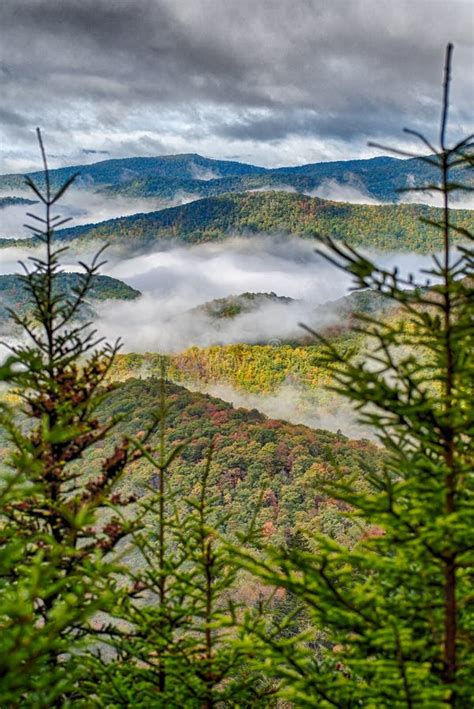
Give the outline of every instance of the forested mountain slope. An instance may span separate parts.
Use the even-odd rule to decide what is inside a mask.
[[[149,250],[162,240],[173,240],[191,244],[220,240],[239,234],[250,235],[257,233],[287,233],[313,238],[319,234],[330,235],[338,239],[345,239],[349,244],[384,250],[402,249],[423,252],[431,252],[442,247],[442,238],[440,230],[422,220],[437,221],[441,220],[441,210],[423,205],[366,205],[341,203],[282,192],[257,192],[255,193],[231,194],[199,200],[177,207],[105,221],[100,223],[62,229],[57,232],[57,238],[82,244],[95,240],[109,242],[126,250]],[[457,210],[452,213],[453,224],[461,228],[472,229],[474,224],[474,212],[467,210]],[[21,241],[22,245],[34,243],[34,239]],[[4,240],[0,244],[6,246],[16,242]]]
[[[9,325],[9,318],[8,309],[13,309],[17,314],[32,316],[34,308],[30,294],[21,275],[13,274],[0,275],[0,325]],[[132,300],[138,298],[142,293],[117,279],[103,275],[95,275],[92,279],[91,286],[86,300],[78,313],[78,317],[95,317],[94,302],[109,300]],[[78,289],[83,283],[81,274],[64,272],[58,275],[55,284],[55,290],[67,298],[73,298],[73,291]]]
[[[283,185],[293,188],[297,192],[312,192],[328,182],[351,186],[369,198],[385,201],[398,201],[400,196],[397,190],[437,182],[438,174],[435,168],[418,159],[400,159],[382,156],[369,159],[322,162],[275,168],[265,168],[233,161],[209,159],[196,154],[185,154],[151,157],[137,157],[106,160],[87,165],[78,165],[51,170],[52,185],[56,187],[74,174],[79,173],[77,184],[82,187],[105,190],[105,192],[133,197],[153,197],[172,198],[179,192],[190,193],[202,197],[262,188],[277,189]],[[24,176],[19,174],[0,175],[0,190],[24,188]],[[465,170],[453,170],[452,178],[459,182],[467,181],[472,184],[472,179]],[[27,173],[41,184],[42,172]]]
[[[0,209],[2,209],[13,206],[28,206],[37,203],[37,200],[28,199],[23,197],[11,196],[2,196],[0,199]]]
[[[53,189],[58,187],[73,175],[78,174],[77,185],[89,188],[110,185],[116,185],[133,179],[146,177],[180,179],[200,179],[227,175],[256,174],[265,172],[265,168],[232,161],[208,159],[197,154],[179,154],[166,156],[148,157],[136,157],[106,160],[88,165],[82,164],[49,170]],[[25,182],[23,174],[0,175],[0,186],[1,190],[24,187]],[[41,185],[44,178],[42,171],[25,173]]]
[[[384,202],[397,202],[404,199],[399,191],[407,188],[437,184],[438,176],[435,168],[418,159],[403,160],[387,157],[378,157],[373,159],[315,163],[292,167],[285,167],[254,173],[243,173],[202,181],[181,176],[174,178],[159,176],[138,176],[104,188],[104,194],[123,195],[130,197],[156,197],[172,199],[178,192],[201,197],[214,196],[228,192],[238,192],[259,189],[289,189],[299,193],[312,193],[320,188],[337,193],[339,187],[348,187],[358,195],[358,201],[370,201],[375,199]],[[454,169],[452,178],[472,185],[472,178],[466,170]],[[341,192],[340,202],[344,200],[344,192]]]
[[[230,295],[226,297],[215,299],[193,308],[190,312],[198,314],[204,314],[215,320],[234,318],[242,314],[254,312],[267,305],[273,305],[284,306],[296,302],[293,298],[277,295],[273,292],[267,293],[260,293],[246,292],[236,295]]]
[[[340,435],[270,419],[255,410],[236,409],[224,401],[168,383],[165,390],[168,409],[166,425],[166,439],[170,445],[191,439],[173,464],[170,482],[184,500],[198,482],[207,457],[210,441],[214,440],[210,496],[216,496],[216,511],[225,508],[231,515],[228,531],[245,527],[253,516],[260,494],[263,498],[257,521],[265,534],[283,539],[298,523],[322,530],[342,541],[348,541],[359,533],[344,516],[345,508],[318,490],[318,481],[328,477],[351,475],[361,487],[366,485],[366,476],[378,466],[381,460],[381,451],[368,441],[354,441]],[[159,404],[161,387],[158,379],[138,380],[134,379],[127,382],[112,394],[100,408],[100,415],[123,415],[114,438],[125,433],[133,435],[146,428]],[[128,490],[145,495],[147,486],[154,483],[153,471],[146,462],[133,466],[121,485]],[[88,460],[89,472],[93,469],[94,459],[94,455]],[[101,458],[107,451],[99,444]],[[112,441],[106,444],[112,451]]]

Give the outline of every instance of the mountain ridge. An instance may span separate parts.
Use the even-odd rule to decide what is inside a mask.
[[[415,204],[363,205],[337,202],[291,193],[273,192],[258,192],[234,193],[196,200],[187,204],[149,212],[58,230],[56,234],[57,239],[82,244],[98,240],[136,252],[149,250],[162,241],[177,241],[187,245],[225,239],[230,236],[283,233],[313,238],[321,234],[345,240],[352,245],[381,250],[406,250],[429,252],[443,247],[440,232],[428,221],[441,221],[442,209]],[[454,210],[452,220],[457,227],[473,229],[474,210]],[[37,241],[33,238],[22,240],[0,240],[0,247],[36,245]]]
[[[202,192],[206,193],[205,183],[210,180],[223,180],[219,190],[217,182],[213,185],[214,194],[221,194],[229,189],[225,182],[230,177],[242,179],[241,188],[245,186],[245,178],[254,178],[254,188],[264,187],[266,178],[271,182],[286,180],[292,188],[302,192],[327,186],[327,182],[360,191],[368,200],[397,201],[399,197],[397,190],[437,182],[439,176],[435,167],[427,164],[419,158],[402,159],[388,156],[330,161],[275,167],[265,167],[243,162],[204,157],[196,153],[183,153],[174,155],[119,158],[111,158],[88,164],[79,164],[51,169],[50,176],[54,188],[76,173],[80,173],[77,185],[87,188],[111,189],[112,193],[133,196],[156,196],[171,189],[185,190],[187,181],[192,180],[201,184]],[[30,171],[24,175],[19,173],[0,174],[0,189],[11,189],[25,186],[25,175],[42,183],[43,177],[42,171]],[[453,172],[453,179],[460,181],[466,177],[466,172],[456,168]],[[159,179],[161,183],[150,186],[147,182]],[[174,185],[166,184],[167,180],[178,181]]]

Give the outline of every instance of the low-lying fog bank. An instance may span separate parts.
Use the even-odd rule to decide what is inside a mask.
[[[168,243],[155,252],[121,260],[112,253],[101,272],[119,279],[142,292],[143,296],[135,301],[97,304],[99,332],[111,339],[122,337],[125,352],[163,351],[177,352],[191,345],[202,346],[240,342],[253,343],[294,339],[301,336],[302,331],[298,323],[303,322],[315,328],[338,324],[338,315],[330,309],[315,309],[322,304],[348,294],[352,279],[315,252],[316,242],[294,237],[261,235],[250,238],[236,237],[225,241],[194,246],[173,245]],[[286,304],[276,300],[264,300],[252,310],[233,317],[215,318],[196,307],[211,300],[246,293],[272,293],[296,300]],[[402,273],[417,272],[430,265],[430,258],[419,254],[384,254],[373,257],[386,267],[399,266]],[[26,259],[36,253],[30,249],[13,248],[1,252],[0,273],[19,272],[17,260]],[[73,253],[66,255],[65,270],[77,270]],[[91,259],[91,254],[80,254],[84,260]]]
[[[301,336],[300,321],[317,328],[338,323],[337,315],[329,309],[314,311],[318,305],[335,300],[347,294],[351,285],[351,278],[315,252],[315,243],[298,238],[260,236],[251,239],[235,238],[219,243],[188,247],[179,246],[130,259],[107,264],[103,272],[124,281],[144,294],[137,302],[104,305],[100,310],[99,330],[108,337],[123,336],[125,351],[154,351],[175,352],[194,344],[201,346],[239,342],[254,343],[292,339]],[[197,306],[221,297],[246,293],[272,293],[297,300],[289,304],[274,302],[264,303],[253,311],[230,318],[214,319],[204,312],[193,310]],[[384,254],[376,259],[388,267],[399,266],[402,273],[419,272],[430,264],[429,257],[407,254]]]
[[[296,424],[303,424],[314,429],[322,429],[341,433],[350,438],[367,438],[375,441],[374,433],[369,427],[358,422],[356,413],[347,401],[337,394],[331,393],[331,403],[321,404],[318,400],[321,392],[315,392],[288,384],[283,385],[274,394],[255,394],[236,389],[226,384],[216,384],[194,383],[185,386],[191,390],[206,393],[232,403],[236,407],[250,409],[254,408],[272,418],[281,419]]]

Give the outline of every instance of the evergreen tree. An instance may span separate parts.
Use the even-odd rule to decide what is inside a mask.
[[[44,249],[44,255],[31,257],[31,267],[24,267],[23,281],[34,307],[32,315],[9,314],[24,334],[19,344],[10,347],[11,355],[2,371],[9,386],[13,387],[18,403],[15,414],[2,409],[1,422],[9,440],[9,453],[0,478],[0,705],[5,706],[61,706],[72,698],[81,680],[82,665],[78,654],[91,640],[94,614],[111,606],[119,593],[112,576],[116,566],[107,560],[117,543],[130,530],[114,513],[112,487],[136,452],[132,452],[127,441],[120,441],[111,455],[102,461],[100,475],[92,477],[79,465],[83,455],[96,443],[106,438],[116,421],[99,421],[95,412],[112,387],[104,382],[118,348],[102,345],[88,323],[76,319],[100,264],[99,254],[89,266],[82,264],[84,271],[72,293],[66,294],[57,286],[61,273],[60,258],[66,249],[54,246],[54,230],[66,221],[54,215],[54,209],[74,178],[69,179],[56,191],[52,192],[44,147],[39,129],[38,136],[44,167],[44,190],[28,178],[27,182],[44,208],[44,216],[30,215],[36,225],[31,227]]]
[[[356,493],[350,482],[328,485],[327,493],[345,501],[368,530],[352,550],[322,536],[317,539],[317,551],[269,549],[269,561],[252,568],[270,583],[279,585],[305,603],[315,628],[311,643],[302,637],[294,644],[262,636],[271,670],[283,676],[283,693],[298,706],[387,708],[402,707],[469,707],[474,703],[474,606],[473,602],[474,450],[473,384],[474,380],[474,306],[472,233],[454,226],[449,204],[450,195],[463,186],[450,181],[451,169],[473,167],[473,136],[448,147],[446,142],[452,46],[447,49],[439,148],[435,148],[424,136],[410,130],[430,152],[418,158],[439,169],[440,183],[425,186],[441,195],[444,207],[442,223],[434,223],[445,243],[441,256],[433,256],[427,284],[401,276],[397,269],[386,270],[352,248],[328,238],[324,240],[331,261],[353,276],[356,288],[372,288],[399,305],[399,318],[386,321],[367,315],[359,317],[358,330],[369,337],[373,347],[364,360],[350,353],[343,355],[327,341],[324,360],[335,378],[335,390],[354,403],[362,421],[371,424],[387,454],[382,473],[371,475],[369,494]],[[463,243],[453,249],[452,239],[456,231]]]
[[[130,590],[122,605],[122,615],[108,626],[113,657],[92,659],[90,688],[97,690],[99,706],[167,707],[268,706],[268,697],[273,695],[273,684],[264,681],[254,662],[254,649],[246,628],[263,622],[261,612],[244,610],[233,598],[237,589],[239,568],[221,534],[227,515],[222,512],[212,525],[213,509],[218,501],[210,493],[212,446],[205,467],[200,473],[195,493],[183,500],[181,490],[174,485],[172,462],[187,446],[186,440],[170,448],[166,440],[167,402],[163,367],[161,380],[159,408],[154,419],[158,422],[158,444],[156,448],[144,447],[139,439],[130,440],[148,461],[153,472],[147,494],[140,500],[137,515],[141,522],[140,529],[134,532],[130,552],[136,557],[126,573]],[[247,619],[243,625],[239,621],[243,614]]]

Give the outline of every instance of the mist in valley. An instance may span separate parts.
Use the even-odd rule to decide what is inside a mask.
[[[72,185],[62,199],[59,211],[63,217],[71,219],[71,225],[78,226],[136,214],[150,212],[181,205],[200,199],[201,195],[181,190],[176,191],[170,199],[159,197],[133,198],[108,192],[89,189]],[[309,196],[338,202],[373,205],[390,204],[376,199],[366,190],[362,182],[356,178],[342,183],[326,177],[316,189],[303,193]],[[12,238],[19,239],[28,237],[32,234],[24,227],[25,221],[31,221],[26,216],[26,212],[38,212],[38,204],[32,205],[11,205],[0,209],[0,238]],[[416,191],[400,193],[400,202],[425,204],[430,206],[441,207],[441,199],[436,192],[421,192]],[[453,208],[474,209],[474,198],[473,193],[466,190],[465,194],[453,196],[451,204]],[[285,183],[283,176],[281,184],[271,184],[247,190],[251,192],[280,191],[292,193],[298,192],[294,187]],[[2,191],[0,197],[15,196],[30,199],[36,198],[30,189]],[[195,178],[204,181],[219,177],[209,170],[204,170],[196,166]],[[409,179],[407,187],[411,186]]]
[[[249,392],[236,388],[224,383],[213,383],[194,382],[185,385],[192,391],[199,391],[222,399],[231,403],[235,408],[257,409],[271,418],[280,419],[296,424],[301,424],[314,429],[322,429],[341,433],[350,438],[367,438],[375,441],[374,433],[368,425],[359,422],[357,414],[348,402],[343,397],[332,392],[324,396],[325,392],[312,390],[307,387],[286,382],[274,392],[270,394],[258,394]]]
[[[113,250],[106,252],[107,262],[100,272],[118,279],[141,291],[143,297],[132,301],[112,301],[95,304],[99,316],[96,324],[101,334],[111,339],[122,337],[124,352],[144,352],[149,351],[176,352],[193,345],[203,346],[241,342],[252,344],[299,339],[303,332],[298,324],[302,322],[316,329],[340,323],[340,316],[331,307],[321,308],[322,304],[337,300],[350,292],[351,278],[316,252],[317,243],[311,240],[283,235],[254,235],[250,238],[236,236],[225,241],[191,246],[167,242],[154,252],[121,259]],[[251,310],[232,317],[216,318],[198,307],[213,300],[243,293],[264,293],[291,298],[293,302],[283,303],[275,298],[261,299]],[[397,253],[367,254],[386,268],[398,266],[402,274],[417,273],[430,266],[430,257],[417,254]],[[21,272],[17,262],[39,254],[42,250],[17,247],[1,250],[0,273]],[[73,250],[63,256],[64,271],[80,270]],[[81,260],[90,261],[94,252],[93,245],[88,253],[81,253]]]
[[[66,226],[76,226],[99,222],[140,213],[144,213],[184,204],[196,200],[198,196],[182,191],[177,191],[172,198],[168,200],[157,197],[141,198],[134,198],[118,195],[114,195],[72,186],[63,197],[57,211],[65,218],[71,218],[71,224]],[[26,212],[41,214],[41,208],[39,204],[32,205],[11,205],[0,209],[0,238],[13,238],[18,239],[30,237],[31,233],[23,224],[32,222],[30,218],[26,216]],[[0,193],[1,197],[13,196],[34,200],[35,196],[30,189],[20,190],[14,190]]]
[[[122,280],[143,293],[143,297],[135,301],[100,305],[97,325],[101,333],[110,338],[121,336],[124,342],[124,350],[140,352],[151,351],[177,352],[192,345],[203,346],[241,342],[252,343],[300,339],[303,333],[298,323],[302,322],[316,328],[339,324],[339,317],[331,308],[317,309],[321,304],[339,299],[350,292],[351,280],[348,274],[336,268],[315,251],[316,242],[288,236],[263,236],[249,238],[235,237],[222,242],[188,247],[177,245],[134,258],[116,261],[112,258],[102,272]],[[292,303],[264,302],[254,310],[229,318],[215,318],[196,308],[211,300],[246,293],[272,293],[294,299]],[[429,258],[418,254],[384,254],[375,257],[379,263],[391,268],[397,263],[402,273],[418,272],[430,264]]]
[[[201,347],[238,343],[278,345],[289,341],[296,342],[305,334],[299,323],[304,323],[316,330],[344,323],[337,307],[321,305],[337,300],[350,292],[351,280],[348,274],[338,269],[316,252],[316,241],[285,235],[253,235],[249,237],[235,236],[224,241],[191,246],[166,241],[151,253],[124,258],[110,249],[107,253],[108,261],[100,272],[118,279],[141,291],[142,297],[136,300],[96,303],[98,333],[111,341],[119,338],[123,341],[122,352],[150,352],[177,353],[193,345]],[[332,395],[321,398],[321,393],[287,381],[276,391],[267,395],[253,394],[233,388],[224,382],[209,384],[192,382],[185,384],[247,408],[256,408],[270,416],[313,427],[342,432],[350,437],[368,437],[370,433],[367,427],[360,426],[346,401]],[[120,198],[106,198],[81,190],[70,193],[61,211],[66,216],[74,216],[74,225],[162,207],[151,200],[128,200]],[[248,312],[242,312],[234,317],[214,317],[200,306],[211,301],[244,293],[265,293],[290,298],[291,302],[283,302],[274,297],[260,299]],[[431,258],[416,253],[367,254],[388,269],[397,265],[404,274],[420,272],[430,266]],[[34,207],[9,207],[0,213],[3,236],[18,236],[27,211],[35,211]],[[39,254],[41,250],[17,247],[1,250],[0,273],[19,272],[18,262]],[[355,187],[327,183],[319,197],[370,202],[366,195]],[[67,271],[80,270],[72,249],[63,256],[63,268]],[[82,260],[90,261],[96,248],[92,244],[80,256]],[[191,201],[193,195],[178,195],[177,199]]]

